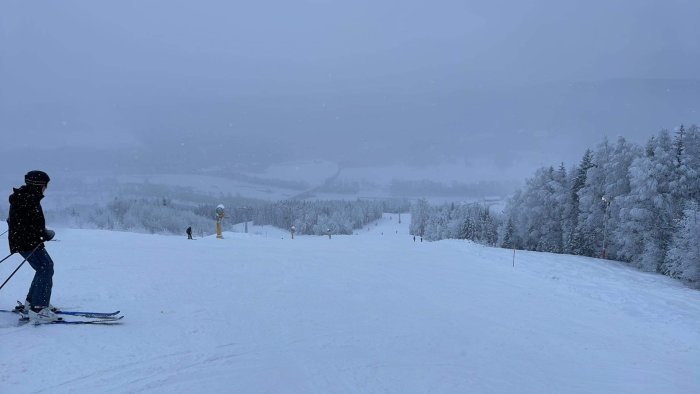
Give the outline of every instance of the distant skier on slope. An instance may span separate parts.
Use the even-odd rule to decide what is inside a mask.
[[[193,239],[192,234],[192,230],[191,226],[186,229],[186,233],[188,237],[188,239]]]
[[[53,262],[44,246],[44,242],[54,238],[55,233],[45,227],[45,220],[42,208],[40,204],[50,179],[46,173],[41,171],[30,171],[25,176],[25,184],[18,189],[13,187],[13,193],[9,198],[8,237],[10,253],[18,253],[24,257],[35,271],[35,275],[32,282],[23,307],[18,307],[19,312],[26,313],[31,321],[38,322],[49,322],[61,319],[55,314],[55,309],[50,303],[52,288]]]

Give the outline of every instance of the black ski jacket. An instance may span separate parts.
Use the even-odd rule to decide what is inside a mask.
[[[45,227],[45,220],[42,208],[40,203],[43,196],[39,188],[25,185],[17,189],[15,187],[13,194],[9,196],[10,210],[9,208],[8,227],[8,238],[10,251],[11,253],[32,251],[36,246],[43,247],[43,242],[51,239]]]

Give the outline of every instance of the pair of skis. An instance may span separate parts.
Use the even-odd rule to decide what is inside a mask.
[[[41,324],[67,324],[71,325],[88,324],[112,324],[117,323],[125,316],[119,315],[120,311],[110,312],[75,311],[69,311],[59,310],[55,312],[58,315],[73,316],[87,318],[92,320],[68,320],[62,319]],[[0,310],[0,312],[14,313],[19,314],[22,316],[19,320],[26,320],[25,315],[20,313],[20,310],[16,309],[14,310]],[[23,304],[18,301],[19,306]]]

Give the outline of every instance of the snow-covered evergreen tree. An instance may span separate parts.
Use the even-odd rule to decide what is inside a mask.
[[[620,232],[619,228],[622,224],[619,219],[619,215],[624,199],[631,192],[629,170],[634,160],[642,156],[643,152],[640,147],[628,142],[623,138],[619,138],[615,145],[606,169],[606,182],[603,189],[604,196],[606,197],[608,208],[606,227],[607,245],[607,256],[614,259],[620,259],[618,251],[624,234]]]
[[[580,163],[576,169],[571,183],[570,198],[570,207],[566,211],[569,216],[565,219],[568,224],[565,228],[569,229],[570,233],[566,235],[566,240],[565,249],[568,253],[579,254],[583,254],[583,235],[579,231],[579,224],[580,202],[579,191],[586,185],[587,173],[592,166],[593,154],[591,150],[587,149],[582,158]]]
[[[593,154],[592,162],[587,171],[584,184],[578,192],[579,210],[576,232],[581,236],[577,253],[589,256],[598,256],[603,248],[604,228],[607,224],[606,217],[609,200],[604,191],[607,181],[607,171],[610,165],[611,148],[606,138]]]
[[[678,221],[677,226],[677,231],[674,235],[667,255],[665,265],[668,275],[693,282],[700,282],[700,208],[696,200],[686,203],[683,215]]]
[[[423,236],[425,233],[426,226],[429,214],[429,207],[428,203],[426,199],[421,199],[411,207],[411,215],[410,234],[414,235]]]
[[[501,243],[500,242],[501,247],[510,249],[516,247],[515,239],[515,231],[513,222],[512,218],[508,217],[506,225],[503,232],[503,237]]]
[[[635,160],[630,168],[630,193],[623,208],[629,210],[624,230],[633,238],[635,249],[622,249],[633,263],[643,270],[660,272],[664,271],[663,264],[665,253],[671,240],[674,222],[674,192],[672,185],[677,179],[677,167],[675,163],[675,155],[670,134],[665,129],[655,138],[650,139],[647,145],[645,156]],[[626,214],[622,210],[623,220]]]

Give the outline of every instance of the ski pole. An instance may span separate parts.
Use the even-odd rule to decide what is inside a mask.
[[[7,230],[1,234],[0,235],[1,236],[2,236],[8,232],[9,230],[10,229]]]
[[[15,274],[27,260],[28,258],[32,256],[34,252],[38,249],[41,244],[39,244],[34,248],[28,256],[24,258],[24,259],[20,264],[5,281],[1,286],[0,284],[0,291],[6,284]]]
[[[0,263],[4,262],[6,260],[14,254],[15,253],[11,253],[11,254],[1,260],[0,259]]]

